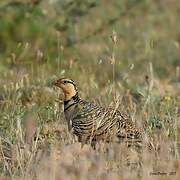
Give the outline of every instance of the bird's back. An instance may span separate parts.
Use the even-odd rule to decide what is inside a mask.
[[[139,129],[135,128],[135,126],[132,121],[127,118],[126,118],[118,111],[112,108],[105,108],[86,101],[81,99],[79,99],[77,103],[75,105],[73,111],[73,115],[71,115],[71,118],[72,126],[74,134],[78,136],[80,142],[81,141],[86,140],[91,138],[92,140],[96,140],[101,139],[108,140],[116,136],[117,137],[126,138],[137,139],[141,139],[141,132]]]

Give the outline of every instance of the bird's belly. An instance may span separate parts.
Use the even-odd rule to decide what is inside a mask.
[[[72,111],[67,112],[69,113],[65,112],[65,118],[67,122],[68,126],[68,130],[71,131],[72,129],[72,123],[73,111]]]

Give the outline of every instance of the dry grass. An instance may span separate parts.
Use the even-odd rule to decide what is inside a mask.
[[[179,52],[180,43],[179,34],[179,0],[168,0],[150,1],[146,0],[138,1],[125,0],[119,1],[79,1],[71,3],[64,1],[53,1],[45,0],[38,4],[18,3],[0,3],[0,104],[0,179],[35,179],[39,180],[59,179],[161,179],[180,179],[180,75]],[[51,82],[55,79],[63,76],[71,77],[77,82],[81,97],[104,106],[111,106],[125,113],[140,127],[144,128],[145,134],[142,148],[128,147],[126,143],[107,143],[99,142],[95,150],[88,145],[81,146],[68,130],[63,113],[63,104],[61,98],[62,94],[51,86]],[[151,145],[151,151],[147,146],[148,141]]]
[[[16,101],[4,102],[3,107],[7,110],[6,108],[16,107],[17,114],[12,114],[12,118],[15,118],[8,130],[9,136],[6,138],[1,137],[1,165],[2,171],[5,177],[10,177],[14,179],[33,179],[99,179],[172,179],[179,179],[180,175],[179,147],[179,121],[177,111],[179,101],[176,97],[164,96],[158,103],[159,110],[155,109],[155,105],[151,103],[153,97],[159,90],[162,91],[161,84],[155,83],[156,79],[151,79],[154,81],[153,88],[157,89],[154,93],[149,86],[151,92],[138,104],[135,103],[132,95],[128,92],[123,96],[115,89],[116,98],[114,102],[112,101],[111,106],[117,107],[128,114],[139,126],[144,127],[146,133],[144,137],[145,141],[142,148],[128,147],[126,143],[109,143],[98,142],[96,150],[92,149],[90,145],[81,146],[73,136],[68,132],[66,122],[64,121],[62,103],[56,102],[57,93],[56,89],[52,89],[47,87],[34,89],[30,94],[33,94],[31,98],[37,100],[38,91],[42,92],[39,102],[43,103],[51,102],[48,106],[40,108],[32,101],[22,99],[22,97],[18,100],[19,104],[15,106]],[[107,93],[111,94],[112,88],[110,84],[106,89],[101,91],[101,97],[105,97]],[[147,141],[151,143],[151,151],[147,146]],[[4,94],[11,93],[11,86]],[[27,80],[23,80],[22,89],[24,85]],[[46,99],[49,91],[50,99]],[[17,82],[14,86],[20,86]],[[151,115],[155,113],[155,118]],[[171,111],[167,109],[172,107]],[[18,92],[13,92],[13,94]]]

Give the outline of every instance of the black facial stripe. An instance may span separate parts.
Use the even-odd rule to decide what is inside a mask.
[[[68,80],[64,80],[68,83],[73,84],[76,90],[77,90],[76,84],[73,82]]]
[[[65,83],[70,83],[74,85],[75,86],[76,86],[74,82],[69,80],[64,80]]]

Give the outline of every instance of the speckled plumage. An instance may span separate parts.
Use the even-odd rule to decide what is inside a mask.
[[[75,83],[71,80],[70,79],[68,83],[72,83],[76,92],[74,96],[73,96],[69,99],[64,101],[64,109],[65,117],[68,123],[69,130],[70,130],[77,136],[79,141],[81,142],[89,140],[103,140],[108,141],[115,137],[122,138],[141,140],[142,138],[142,133],[140,129],[136,128],[133,122],[127,118],[124,117],[119,111],[112,108],[105,108],[95,104],[86,101],[81,99],[78,95],[77,89]],[[60,80],[63,81],[64,78]],[[65,91],[63,90],[65,94],[66,92]]]

